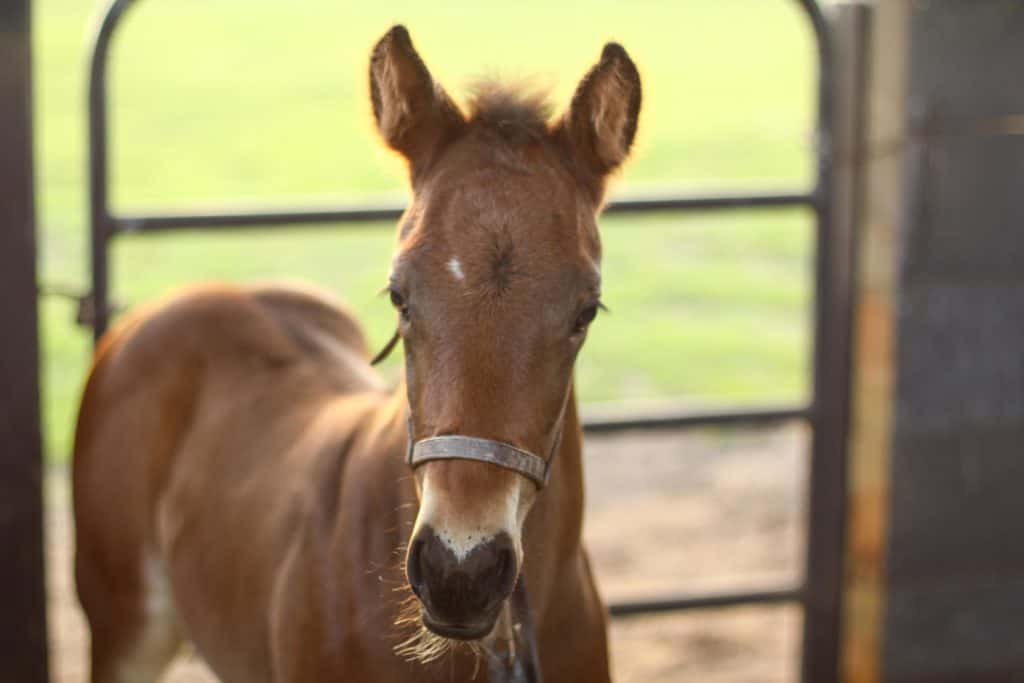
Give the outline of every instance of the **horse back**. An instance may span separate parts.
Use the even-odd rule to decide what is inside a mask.
[[[268,596],[275,571],[253,565],[253,560],[286,555],[287,530],[306,495],[302,491],[321,456],[346,438],[339,412],[351,411],[353,426],[384,388],[367,363],[365,338],[351,315],[323,295],[284,286],[231,287],[206,285],[129,315],[101,341],[85,390],[76,433],[72,476],[76,522],[76,582],[95,639],[139,640],[164,602],[181,605],[220,601],[220,608],[203,615],[182,614],[194,637],[196,628],[214,633],[228,629],[229,623],[211,623],[209,615],[242,624],[253,632],[237,642],[266,643],[266,620],[251,618],[268,608],[249,596]],[[237,652],[239,661],[261,661],[260,652]],[[233,576],[232,584],[213,585],[203,577]],[[207,563],[238,564],[234,571],[218,571]],[[206,592],[205,599],[180,594],[186,591]]]

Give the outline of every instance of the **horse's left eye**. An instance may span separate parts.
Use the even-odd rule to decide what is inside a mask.
[[[592,304],[584,308],[579,314],[576,320],[573,332],[576,334],[580,333],[585,330],[590,323],[594,320],[597,314],[599,306],[598,304]]]

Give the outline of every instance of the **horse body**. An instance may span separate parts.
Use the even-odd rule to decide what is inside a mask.
[[[403,610],[401,551],[416,517],[417,495],[404,457],[407,439],[403,391],[387,392],[365,363],[365,346],[348,314],[309,294],[286,289],[209,287],[195,290],[132,318],[111,332],[98,354],[82,406],[74,462],[75,508],[78,539],[76,578],[91,627],[94,681],[154,680],[187,639],[224,681],[380,681],[449,680],[454,668],[467,681],[479,663],[466,653],[429,666],[404,660],[392,651],[409,634],[395,625]],[[553,493],[538,500],[525,531],[526,554],[548,555],[542,564],[524,566],[539,629],[543,667],[553,680],[604,680],[608,674],[587,669],[603,662],[604,618],[579,541],[582,487],[578,422],[571,415],[552,476]]]
[[[390,392],[368,364],[365,340],[353,316],[320,294],[282,286],[197,288],[126,318],[101,341],[81,404],[73,465],[77,587],[92,633],[92,683],[154,682],[184,642],[190,642],[226,683],[368,682],[488,680],[488,664],[478,653],[513,638],[509,596],[518,581],[528,586],[540,666],[548,682],[609,681],[605,615],[581,542],[583,495],[581,434],[572,387],[572,366],[599,305],[600,249],[595,220],[606,175],[625,158],[635,130],[639,101],[639,77],[621,47],[610,44],[580,86],[565,119],[550,127],[539,101],[499,89],[480,95],[472,117],[465,118],[430,77],[403,28],[397,26],[378,43],[370,63],[374,115],[385,141],[408,159],[415,197],[402,221],[389,286],[405,351],[405,380]],[[534,481],[499,461],[472,461],[457,451],[462,437],[543,458],[550,480]],[[410,468],[406,449],[427,440],[452,451]]]

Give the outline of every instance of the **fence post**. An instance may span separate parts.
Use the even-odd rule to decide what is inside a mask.
[[[828,17],[831,35],[831,53],[822,59],[831,59],[834,88],[830,122],[832,138],[818,143],[833,146],[826,151],[832,161],[821,191],[828,202],[819,208],[819,225],[816,265],[817,272],[814,389],[814,430],[811,455],[807,557],[805,572],[805,614],[801,679],[805,683],[831,683],[839,679],[846,479],[846,441],[848,432],[851,324],[853,305],[853,281],[856,227],[859,217],[862,170],[848,152],[859,148],[863,134],[863,91],[866,78],[866,49],[872,8],[865,3],[847,2],[833,8]]]
[[[0,584],[3,594],[0,612],[0,680],[22,683],[43,683],[48,680],[42,499],[42,452],[40,426],[38,329],[31,108],[32,84],[30,24],[30,0],[5,0],[0,6],[0,187],[4,193],[0,205],[0,312],[2,339],[0,350],[0,544],[5,558],[0,564]]]
[[[884,551],[888,526],[888,497],[892,424],[894,363],[895,245],[904,209],[905,99],[910,0],[895,0],[877,4],[873,13],[865,89],[860,94],[865,106],[865,132],[859,147],[840,154],[860,169],[863,175],[857,262],[854,274],[856,297],[854,316],[851,422],[848,443],[849,476],[841,666],[842,680],[847,683],[876,683],[881,680],[882,627],[885,604]]]

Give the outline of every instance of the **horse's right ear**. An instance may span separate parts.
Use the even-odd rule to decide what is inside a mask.
[[[464,125],[464,119],[456,106],[432,77],[413,46],[408,32],[404,26],[396,25],[380,39],[373,50],[370,63],[370,91],[375,121],[384,141],[408,159],[413,180],[424,170],[441,147],[455,137]]]

